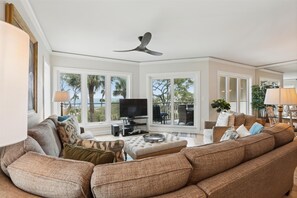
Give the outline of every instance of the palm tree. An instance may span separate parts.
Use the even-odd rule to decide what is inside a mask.
[[[100,92],[104,91],[105,83],[105,81],[104,76],[93,75],[89,75],[88,78],[88,82],[87,84],[89,96],[90,111],[90,122],[96,121],[95,120],[95,109],[94,100],[94,96],[97,90],[98,90],[101,86],[103,90]],[[106,92],[103,92],[102,96],[103,94]]]
[[[126,79],[119,77],[112,77],[111,81],[114,82],[115,82],[115,90],[113,92],[113,96],[123,96],[124,100],[126,97],[127,92],[126,85]]]

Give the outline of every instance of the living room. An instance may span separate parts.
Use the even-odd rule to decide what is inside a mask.
[[[159,2],[151,1],[136,2],[132,0],[126,1],[74,1],[0,0],[0,21],[6,21],[5,3],[12,3],[38,43],[38,49],[36,55],[36,67],[33,102],[28,112],[28,128],[31,128],[51,115],[61,115],[60,102],[53,102],[54,93],[63,89],[63,75],[75,74],[80,76],[81,88],[78,94],[79,116],[80,127],[96,136],[111,134],[111,125],[122,124],[119,116],[113,117],[114,113],[113,105],[123,98],[147,98],[147,130],[155,132],[169,132],[203,135],[205,121],[216,121],[219,114],[210,106],[213,100],[224,98],[231,103],[231,110],[240,113],[255,115],[252,105],[252,85],[260,85],[264,83],[276,83],[279,87],[296,88],[297,67],[297,24],[296,9],[297,4],[296,0],[277,1],[236,1],[232,0],[223,2],[191,1],[184,2],[163,0]],[[193,118],[190,122],[180,124],[178,114],[179,101],[174,99],[177,79],[191,79],[191,87],[186,91],[192,94],[190,102],[181,104],[191,105]],[[88,89],[88,78],[92,75],[104,77],[105,91],[98,89],[97,105],[104,103],[104,112],[102,117],[90,121]],[[162,122],[156,122],[153,117],[154,95],[153,82],[166,80],[170,87],[167,96],[166,106],[159,103],[161,110],[167,115]],[[133,49],[141,43],[147,32],[151,32],[151,38],[147,48],[163,54],[157,56],[142,52],[115,52]],[[125,97],[114,95],[115,91],[114,78],[125,79]],[[70,98],[76,98],[72,90]],[[61,110],[68,114],[67,107]],[[68,105],[75,105],[72,100]]]

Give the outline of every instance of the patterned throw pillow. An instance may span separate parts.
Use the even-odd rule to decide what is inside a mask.
[[[233,129],[230,129],[226,130],[226,131],[220,140],[220,141],[224,141],[228,140],[235,139],[239,138],[239,134],[235,131],[231,130]]]
[[[78,135],[80,130],[77,119],[73,116],[71,116],[66,120],[62,122],[58,122],[57,129],[59,135],[62,142],[63,143],[67,143],[72,144],[76,143],[79,138],[79,136]]]
[[[77,146],[81,146],[85,148],[89,148],[100,149],[106,151],[110,151],[114,153],[115,154],[115,158],[114,161],[117,162],[122,161],[124,160],[122,151],[124,146],[124,142],[123,140],[109,141],[103,141],[87,140],[79,139],[76,143]]]
[[[225,112],[221,112],[218,117],[217,119],[216,126],[228,126],[228,123],[230,115],[232,115],[232,114]]]

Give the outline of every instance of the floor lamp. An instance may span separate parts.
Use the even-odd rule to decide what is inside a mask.
[[[28,82],[29,60],[29,36],[23,31],[16,27],[2,21],[0,21],[0,92],[2,93],[0,99],[0,124],[1,128],[0,135],[0,147],[1,147],[19,142],[27,138],[27,129],[28,99]],[[13,118],[15,124],[11,124],[8,119]]]
[[[267,89],[265,97],[264,104],[277,105],[278,105],[278,110],[279,114],[278,119],[279,117],[279,122],[282,122],[282,119],[283,105],[293,105],[297,104],[297,96],[295,88],[274,88],[270,89]]]
[[[68,102],[70,100],[70,96],[68,92],[66,91],[56,91],[54,97],[54,102],[60,102],[61,104],[60,103],[61,112],[61,116],[63,116],[63,108],[64,102]]]

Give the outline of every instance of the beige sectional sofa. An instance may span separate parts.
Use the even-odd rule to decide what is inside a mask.
[[[188,198],[195,197],[226,198],[261,198],[265,197],[280,198],[285,194],[290,191],[293,185],[293,176],[297,163],[297,140],[291,127],[285,124],[279,124],[272,128],[265,128],[263,132],[256,135],[218,143],[186,148],[178,153],[131,161],[100,165],[95,166],[91,163],[62,159],[35,152],[27,152],[8,166],[12,181],[2,173],[0,177],[0,197],[34,197],[35,195],[47,197],[150,197],[169,198],[173,197]]]

